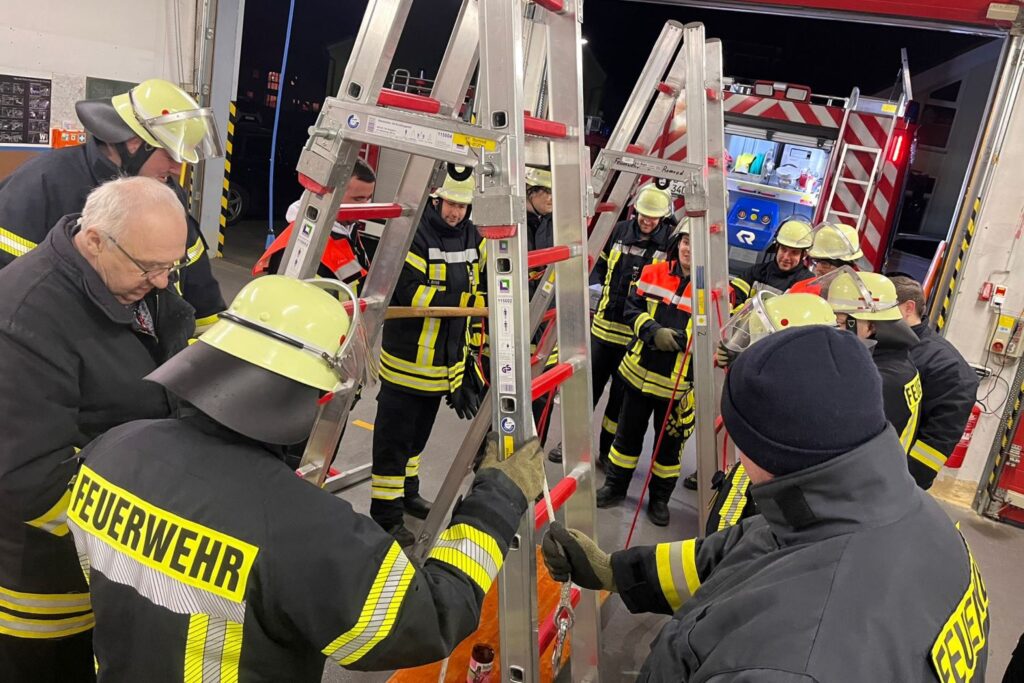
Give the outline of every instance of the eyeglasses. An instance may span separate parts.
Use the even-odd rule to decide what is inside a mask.
[[[181,270],[188,265],[187,259],[183,257],[179,262],[169,266],[152,267],[148,268],[141,263],[119,244],[115,238],[107,233],[103,233],[106,238],[128,259],[139,269],[139,277],[151,280],[162,275],[166,275],[172,281],[176,280]]]

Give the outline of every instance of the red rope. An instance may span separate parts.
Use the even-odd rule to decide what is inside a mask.
[[[674,408],[678,387],[685,371],[692,347],[693,335],[690,334],[680,367],[664,418],[652,451],[650,465],[640,494],[640,498],[636,507],[624,547],[629,549],[636,526],[641,508],[652,477],[655,458],[659,450],[670,418]]]

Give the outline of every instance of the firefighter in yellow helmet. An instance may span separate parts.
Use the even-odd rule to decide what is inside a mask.
[[[317,414],[318,400],[345,378],[345,341],[352,333],[343,304],[326,291],[340,288],[338,282],[268,276],[248,283],[219,322],[198,341],[149,376],[191,406],[190,415],[177,419],[135,421],[107,433],[84,450],[85,462],[71,490],[68,521],[88,576],[96,619],[94,642],[100,681],[189,680],[211,670],[222,680],[321,681],[325,659],[355,670],[390,670],[440,660],[476,628],[482,600],[494,579],[527,504],[541,491],[543,464],[535,439],[500,463],[493,442],[472,486],[422,568],[412,565],[393,538],[346,502],[305,482],[280,461],[281,446],[306,438]]]
[[[603,417],[599,448],[600,462],[606,461],[616,432],[623,391],[622,381],[616,372],[624,357],[633,338],[633,330],[625,321],[625,304],[631,286],[635,284],[646,265],[666,260],[668,241],[673,232],[671,217],[671,195],[649,183],[638,192],[634,206],[635,216],[616,225],[594,268],[591,281],[601,283],[601,295],[591,326],[593,397],[595,405],[602,395],[605,385],[611,380],[608,399]]]
[[[374,435],[370,515],[404,546],[414,542],[413,534],[404,526],[403,511],[423,520],[429,512],[430,503],[420,495],[418,473],[421,454],[428,440],[442,399],[463,419],[472,419],[479,406],[484,381],[475,354],[469,351],[469,318],[423,317],[385,321],[383,330],[380,379]],[[422,307],[467,306],[483,305],[482,264],[486,263],[485,244],[470,219],[474,185],[472,177],[459,181],[448,175],[425,208],[391,301],[392,305]]]
[[[837,318],[830,305],[819,296],[807,293],[789,293],[778,295],[761,290],[748,300],[743,307],[736,311],[723,331],[724,340],[720,345],[717,358],[720,367],[726,367],[740,354],[759,341],[777,332],[792,328],[816,325],[837,327]],[[717,491],[711,507],[704,532],[709,535],[733,525],[758,512],[749,494],[750,479],[742,464],[737,461],[726,474],[716,473],[711,484]]]
[[[754,265],[740,277],[734,278],[731,282],[734,291],[735,305],[741,305],[752,295],[758,291],[766,289],[782,293],[799,281],[812,277],[812,272],[805,266],[805,257],[813,242],[813,229],[810,223],[802,217],[796,216],[783,222],[772,243],[765,251],[760,262]]]
[[[919,373],[910,358],[910,350],[921,342],[902,317],[894,284],[885,275],[869,272],[855,272],[847,266],[818,279],[818,284],[835,312],[840,326],[856,334],[871,350],[873,359],[882,378],[883,400],[886,416],[899,435],[900,441],[908,455],[908,466],[913,470],[923,465],[909,455],[918,429],[922,391]]]
[[[835,224],[826,222],[816,226],[813,236],[813,243],[808,251],[808,255],[812,261],[815,276],[820,276],[846,265],[854,265],[859,259],[863,258],[863,253],[860,247],[860,238],[855,228],[845,224]]]
[[[26,162],[0,184],[0,268],[37,246],[64,215],[81,213],[88,192],[107,181],[125,175],[150,177],[168,183],[187,207],[187,198],[177,181],[182,165],[223,155],[221,139],[211,109],[201,108],[191,96],[170,82],[152,78],[115,97],[76,102],[76,112],[89,136],[86,144],[53,150]],[[197,222],[189,216],[187,247],[181,258],[187,264],[174,288],[196,309],[197,326],[211,325],[225,305],[217,282],[212,275],[204,241]]]

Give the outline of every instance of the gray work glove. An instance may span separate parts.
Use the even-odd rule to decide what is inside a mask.
[[[665,352],[679,352],[681,349],[675,331],[670,328],[662,327],[654,333],[654,345],[657,350]]]
[[[719,342],[718,348],[716,352],[716,365],[720,368],[727,368],[735,359],[738,355],[738,353],[726,347],[723,342]]]
[[[566,529],[560,522],[554,521],[550,526],[542,541],[542,553],[545,564],[552,578],[561,582],[572,581],[581,587],[593,590],[602,590],[617,591],[615,584],[609,555],[601,550],[594,540],[575,529]]]
[[[499,451],[497,439],[488,437],[484,458],[479,468],[492,468],[503,472],[521,491],[528,501],[533,501],[542,493],[544,476],[545,478],[542,453],[539,441],[536,437],[531,439],[514,451],[512,455],[504,460],[499,460]]]

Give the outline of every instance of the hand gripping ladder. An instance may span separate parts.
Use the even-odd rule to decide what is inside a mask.
[[[718,180],[711,179],[712,193],[707,193],[708,176],[714,176],[716,165],[679,163],[649,156],[683,92],[687,71],[686,50],[679,50],[685,32],[691,44],[704,51],[703,26],[668,22],[657,40],[605,150],[595,160],[590,198],[598,215],[593,222],[587,249],[589,271],[608,239],[621,210],[640,178],[647,176],[680,183],[692,214],[724,226],[725,186],[720,163]],[[554,508],[566,507],[565,522],[588,533],[592,531],[593,499],[589,395],[580,399],[562,391],[563,477],[550,491]],[[528,349],[530,338],[544,319],[557,326],[579,325],[579,319],[562,313],[566,303],[582,307],[574,271],[558,273],[581,248],[582,242],[565,244],[564,231],[558,232],[565,213],[558,199],[573,203],[575,196],[566,197],[559,181],[559,149],[553,144],[549,158],[553,159],[556,247],[526,254],[529,268],[559,263],[529,304],[529,326],[516,337],[521,349]],[[412,550],[414,558],[425,559],[468,475],[475,456],[497,413],[499,433],[506,416],[487,394]],[[502,635],[512,626],[520,633],[536,633],[534,585],[532,542],[522,528],[518,546],[529,550],[509,557],[505,572],[515,575],[521,595],[529,595],[530,603],[502,604]],[[595,680],[597,610],[588,598],[579,605],[581,593],[574,587],[569,598],[577,610],[572,653],[572,680]],[[546,334],[530,362],[533,367],[530,398],[543,395],[565,377],[573,377],[583,354],[572,351],[580,339],[561,333],[558,340],[561,362],[548,372],[540,372],[554,345],[556,335]],[[693,112],[710,106],[712,128],[717,120],[718,140],[707,145],[722,157],[721,64],[720,45],[714,41],[707,43],[708,62],[719,67],[710,69],[709,86],[691,89],[687,103]],[[500,282],[491,284],[493,371],[500,382],[501,370],[497,361],[499,344],[506,344],[505,353],[514,351],[502,337],[499,294],[502,290],[500,263],[489,269]],[[544,652],[556,635],[555,613],[547,616],[537,635],[538,646],[516,639],[518,660],[536,666],[536,652]],[[717,227],[720,239],[711,245],[720,262],[710,283],[718,290],[704,288],[702,296],[709,298],[708,291],[726,291],[725,232]],[[502,661],[510,663],[506,670],[509,680],[534,680],[522,666],[507,658],[504,639]],[[532,426],[532,416],[528,411],[528,398],[516,398],[527,413],[511,415],[512,440],[523,421]],[[714,432],[701,471],[708,480],[715,466]],[[513,337],[523,318],[515,318],[515,300],[525,301],[524,289],[505,300],[511,304]],[[534,515],[534,529],[540,531],[549,520],[548,510],[539,506]],[[561,298],[554,318],[547,308],[555,294],[554,279],[558,279]],[[705,342],[709,371],[717,338]],[[495,259],[503,258],[500,241],[488,251]],[[713,100],[707,100],[709,93],[719,95],[716,120]],[[557,117],[559,102],[551,102],[553,116]],[[551,80],[549,92],[563,92]],[[515,367],[521,367],[522,360],[514,353]],[[700,52],[696,63],[703,65],[705,56]],[[728,316],[727,300],[722,306],[722,314]],[[715,412],[706,419],[714,424]],[[711,501],[702,499],[702,510]],[[505,247],[512,250],[512,239]]]

